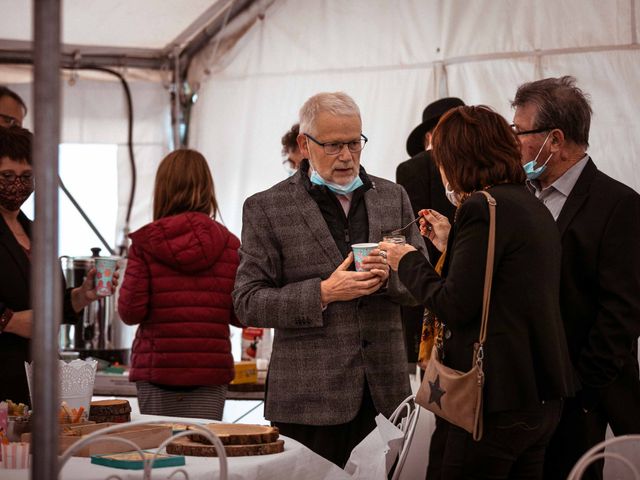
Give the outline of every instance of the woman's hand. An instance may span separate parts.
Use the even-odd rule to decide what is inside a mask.
[[[401,244],[386,242],[379,242],[379,255],[386,260],[386,262],[392,270],[397,271],[400,260],[406,254],[412,251],[417,251],[413,246],[406,244]]]
[[[424,209],[418,212],[421,217],[419,221],[421,235],[428,238],[439,252],[443,252],[446,247],[451,226],[447,217],[432,209]]]
[[[389,266],[387,261],[384,257],[380,255],[380,249],[373,249],[369,254],[369,255],[363,258],[362,263],[363,267],[365,270],[375,274],[379,277],[381,283],[384,284],[388,280],[389,274]]]
[[[71,300],[74,311],[79,312],[92,302],[100,298],[100,297],[96,292],[95,282],[96,268],[90,269],[81,286],[73,289],[71,292]],[[112,294],[114,293],[119,281],[119,266],[116,266],[116,269],[113,274],[112,281]]]

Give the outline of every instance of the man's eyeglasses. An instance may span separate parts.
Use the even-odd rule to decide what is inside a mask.
[[[0,125],[6,128],[10,128],[16,126],[20,126],[20,123],[18,119],[12,116],[3,114],[0,114]]]
[[[530,130],[520,131],[517,128],[513,123],[512,125],[510,125],[512,129],[517,136],[532,134],[541,133],[556,129],[554,128],[556,127],[542,127]]]
[[[351,153],[357,153],[361,151],[364,147],[368,140],[368,138],[362,133],[360,139],[347,142],[327,142],[323,143],[318,141],[310,135],[305,133],[304,135],[318,145],[323,146],[324,152],[328,155],[336,155],[340,153],[345,145]]]
[[[13,172],[9,171],[2,171],[0,174],[0,180],[5,181],[9,183],[13,183],[16,179],[20,179],[23,184],[30,184],[34,182],[34,177],[32,172],[28,172],[21,175],[17,175]]]

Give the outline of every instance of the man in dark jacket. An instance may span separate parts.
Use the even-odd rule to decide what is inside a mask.
[[[607,425],[618,435],[640,433],[640,387],[637,346],[640,327],[640,195],[630,188],[600,172],[587,152],[591,109],[585,96],[571,76],[541,80],[520,85],[512,105],[515,109],[513,127],[521,142],[522,160],[532,190],[551,212],[560,231],[562,244],[561,290],[560,297],[562,315],[572,363],[582,387],[575,398],[566,401],[561,421],[549,446],[545,460],[545,479],[565,479],[576,461],[590,448],[604,439]],[[602,463],[586,472],[583,478],[602,479]]]
[[[431,156],[431,138],[433,130],[444,113],[454,108],[465,104],[461,99],[453,97],[446,97],[430,103],[424,110],[422,116],[422,123],[415,127],[407,139],[406,149],[411,158],[399,164],[396,171],[396,182],[404,187],[410,199],[415,217],[422,209],[432,209],[444,215],[453,223],[455,208],[447,199],[440,175]],[[402,306],[402,319],[409,362],[413,363],[417,361],[420,340],[422,329],[423,306]],[[438,260],[441,254],[430,242],[425,240],[426,247],[431,261],[434,266]]]

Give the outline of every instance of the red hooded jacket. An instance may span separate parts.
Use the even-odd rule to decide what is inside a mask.
[[[239,259],[237,251],[240,245],[239,240],[222,225],[204,214],[191,212],[160,219],[129,235],[132,241],[124,278],[119,296],[118,307],[120,318],[129,325],[139,324],[132,350],[131,381],[145,381],[163,385],[192,386],[228,384],[234,377],[234,365],[230,343],[229,323],[240,326],[234,314],[231,293],[234,285]]]

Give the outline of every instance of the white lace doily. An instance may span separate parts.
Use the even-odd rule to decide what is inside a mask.
[[[94,386],[97,363],[96,359],[90,361],[77,359],[68,363],[61,360],[59,362],[59,370],[60,402],[65,401],[70,408],[79,408],[81,405],[88,414],[89,408]],[[33,365],[25,362],[28,383],[33,405],[33,393],[32,389],[33,381]]]

